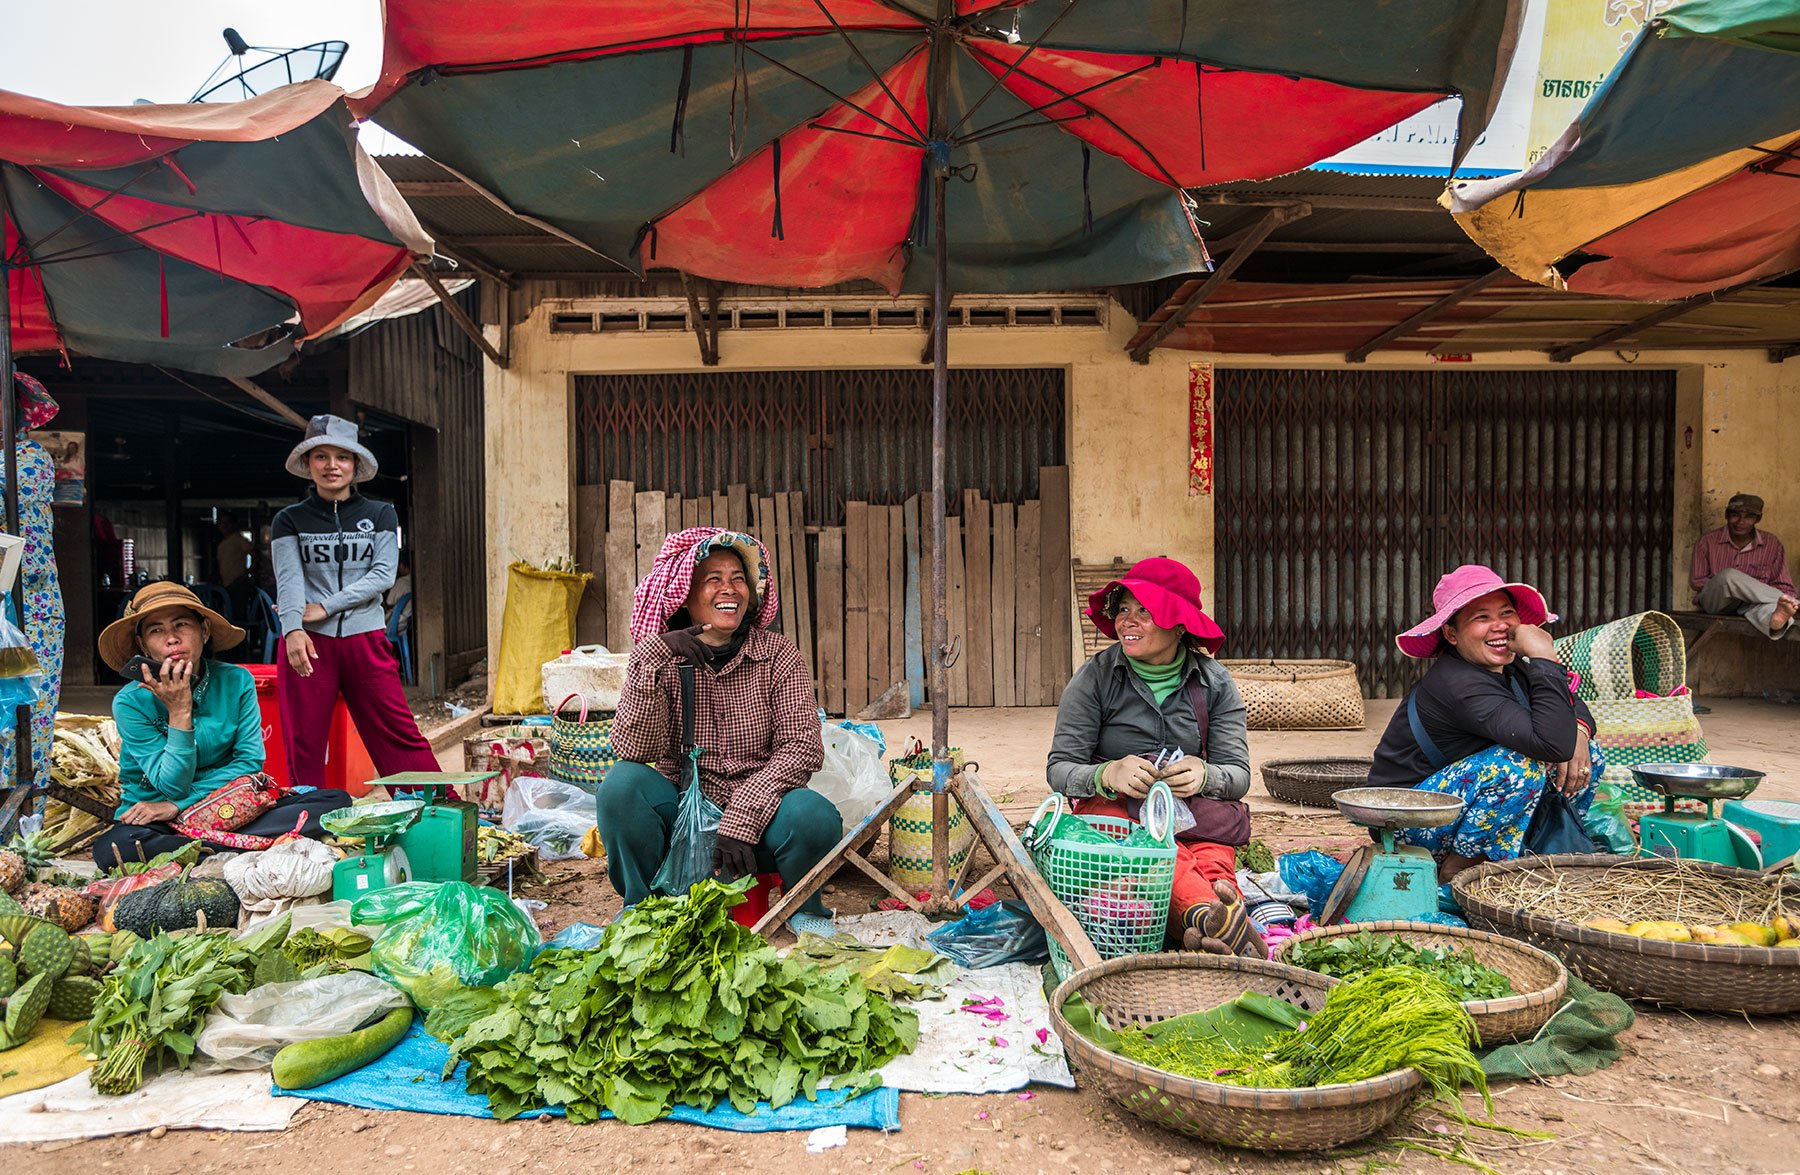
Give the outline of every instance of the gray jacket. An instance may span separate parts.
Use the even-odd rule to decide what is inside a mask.
[[[343,502],[324,500],[310,489],[303,500],[281,510],[273,519],[271,549],[277,584],[276,606],[283,636],[301,627],[314,634],[341,638],[384,629],[386,622],[382,596],[395,581],[399,537],[396,511],[392,505],[354,492]],[[302,624],[301,615],[308,602],[321,603],[327,614],[323,620]]]
[[[1148,685],[1131,669],[1121,645],[1108,646],[1076,671],[1060,701],[1052,747],[1048,756],[1047,777],[1051,789],[1070,797],[1093,796],[1096,767],[1132,754],[1153,758],[1164,747],[1179,747],[1189,756],[1200,753],[1200,733],[1185,683],[1197,678],[1208,701],[1209,723],[1204,759],[1212,767],[1203,795],[1218,799],[1239,799],[1247,793],[1250,781],[1245,704],[1231,676],[1210,657],[1188,652],[1182,685],[1158,706]]]

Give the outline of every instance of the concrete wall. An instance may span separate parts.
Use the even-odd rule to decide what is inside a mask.
[[[1083,563],[1164,554],[1188,560],[1209,588],[1214,579],[1212,499],[1187,496],[1188,364],[1207,355],[1157,351],[1146,366],[1132,363],[1122,350],[1136,324],[1115,305],[1104,327],[952,329],[950,347],[952,365],[979,367],[1062,367],[1067,373],[1072,556]],[[492,655],[497,649],[507,564],[519,557],[538,562],[574,551],[573,374],[699,370],[695,338],[674,332],[562,334],[549,331],[551,315],[591,303],[543,301],[512,332],[510,369],[487,368],[488,526]],[[1792,455],[1800,451],[1800,361],[1770,365],[1760,350],[1638,355],[1634,364],[1677,372],[1674,598],[1679,607],[1689,602],[1685,571],[1694,540],[1721,521],[1724,501],[1736,489],[1764,495],[1769,527],[1800,549],[1800,478],[1794,477]],[[905,330],[724,331],[721,370],[917,367],[922,335]],[[1752,660],[1733,642],[1716,639],[1706,657],[1720,662],[1714,692],[1730,692],[1769,680],[1764,649]],[[1293,357],[1217,356],[1218,368],[1337,368],[1341,354]],[[1481,354],[1475,365],[1485,370],[1554,369],[1540,352]],[[1427,355],[1403,355],[1366,365],[1372,370],[1400,370],[1434,365]],[[1620,366],[1623,354],[1605,352],[1578,357],[1577,366]]]

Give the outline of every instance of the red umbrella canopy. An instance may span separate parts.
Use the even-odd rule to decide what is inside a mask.
[[[689,0],[387,0],[383,77],[361,101],[389,127],[520,214],[632,268],[673,267],[724,280],[811,287],[866,278],[894,290],[925,285],[930,266],[909,267],[927,233],[922,195],[935,166],[961,178],[949,200],[950,284],[962,291],[1056,289],[1135,281],[1205,267],[1198,229],[1180,189],[1280,174],[1312,164],[1453,93],[1464,96],[1463,143],[1472,143],[1486,122],[1511,57],[1521,0],[1009,0]]]
[[[0,90],[0,196],[3,200],[7,305],[13,352],[61,349],[124,361],[161,363],[197,372],[244,376],[263,370],[293,353],[294,339],[318,334],[372,303],[417,254],[429,255],[433,245],[392,185],[357,146],[353,118],[338,87],[312,80],[239,103],[111,108],[69,107]]]

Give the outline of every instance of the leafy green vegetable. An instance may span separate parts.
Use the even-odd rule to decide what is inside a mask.
[[[1255,873],[1267,873],[1276,872],[1277,866],[1274,855],[1267,845],[1259,839],[1254,839],[1237,848],[1235,855],[1235,868]]]
[[[286,917],[240,940],[230,931],[185,932],[176,937],[162,932],[134,944],[107,979],[89,1021],[70,1038],[99,1062],[89,1074],[91,1084],[100,1094],[127,1094],[142,1085],[144,1066],[154,1060],[160,1072],[166,1051],[183,1070],[190,1064],[197,1035],[207,1015],[224,993],[240,994],[272,977],[299,978],[299,973],[278,950],[288,933],[290,919]]]
[[[1438,1098],[1454,1103],[1460,1086],[1473,1085],[1487,1098],[1486,1079],[1471,1048],[1479,1043],[1474,1023],[1446,984],[1414,968],[1396,966],[1378,969],[1332,988],[1323,1008],[1298,1030],[1273,1034],[1259,1044],[1237,1044],[1223,1036],[1160,1030],[1162,1025],[1130,1028],[1118,1034],[1119,1054],[1166,1071],[1208,1081],[1263,1088],[1299,1088],[1359,1081],[1407,1068],[1417,1069]]]
[[[474,988],[453,995],[427,1020],[428,1031],[452,1035],[452,1057],[468,1061],[468,1088],[487,1097],[495,1116],[507,1120],[531,1108],[560,1104],[574,1123],[594,1121],[604,1109],[630,1124],[663,1118],[677,1103],[708,1109],[725,1100],[746,1113],[761,1099],[779,1107],[802,1095],[812,1100],[823,1077],[850,1075],[836,1084],[856,1090],[868,1086],[869,1072],[915,1045],[917,1017],[872,992],[846,968],[822,970],[796,958],[782,959],[766,941],[730,920],[728,912],[752,883],[747,877],[729,885],[704,880],[684,898],[648,897],[610,927],[594,951],[546,950],[530,966],[491,989],[495,1008],[453,1034],[486,997]]]
[[[1312,939],[1295,944],[1283,961],[1339,979],[1352,979],[1385,967],[1409,966],[1442,980],[1463,1001],[1493,1000],[1516,994],[1508,977],[1481,964],[1470,950],[1416,947],[1395,936],[1364,931],[1359,934]]]
[[[954,977],[957,967],[953,961],[932,951],[899,944],[886,947],[871,946],[845,933],[827,938],[808,932],[801,934],[792,954],[821,968],[846,967],[861,977],[866,988],[892,999],[938,999],[943,995],[945,984]]]

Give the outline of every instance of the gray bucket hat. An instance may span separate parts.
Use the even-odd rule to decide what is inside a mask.
[[[354,455],[356,464],[353,482],[364,483],[374,478],[378,471],[378,462],[373,453],[359,442],[357,423],[334,415],[317,415],[310,418],[303,438],[290,453],[285,466],[287,472],[304,479],[310,477],[304,456],[314,448],[330,445]]]

